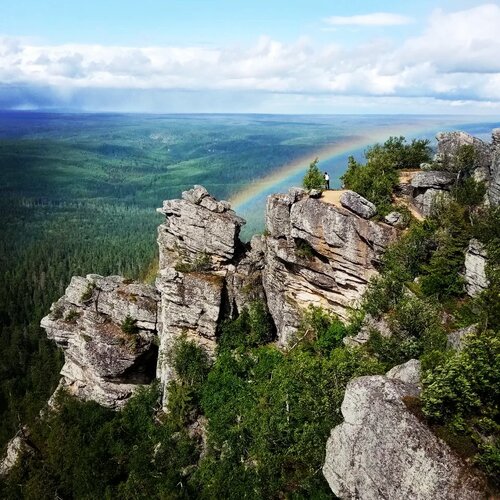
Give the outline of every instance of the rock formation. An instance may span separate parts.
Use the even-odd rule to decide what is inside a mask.
[[[61,373],[60,387],[64,387],[71,393],[84,400],[93,400],[107,407],[120,408],[140,385],[150,383],[154,376],[157,357],[156,340],[159,296],[154,287],[134,282],[130,282],[119,276],[104,277],[96,275],[87,275],[87,277],[73,277],[64,296],[52,305],[50,314],[42,319],[41,325],[46,331],[49,338],[54,340],[64,350],[65,360]],[[130,325],[128,333],[124,332],[121,326],[128,317]]]
[[[34,450],[28,441],[29,439],[29,432],[26,427],[24,427],[7,443],[6,452],[2,460],[0,460],[0,478],[7,476],[17,463],[24,456],[33,454]]]
[[[487,253],[483,245],[477,239],[472,239],[469,244],[465,257],[465,271],[466,289],[469,296],[476,296],[488,287],[488,280],[486,274]]]
[[[301,190],[291,190],[289,194],[271,195],[268,200],[266,216],[267,230],[265,264],[263,272],[263,281],[269,309],[275,323],[280,344],[285,346],[294,335],[299,324],[302,310],[310,305],[321,306],[336,313],[343,319],[347,319],[350,311],[360,299],[371,277],[378,273],[376,268],[385,249],[397,236],[398,230],[386,224],[367,220],[351,211],[308,196]]]
[[[413,383],[418,379],[419,363],[414,360],[394,368],[385,376],[367,376],[354,379],[348,384],[341,409],[345,422],[333,429],[327,444],[323,473],[335,495],[343,499],[361,499],[365,500],[406,498],[427,500],[437,498],[445,500],[465,500],[485,498],[485,485],[481,476],[474,473],[444,442],[434,435],[427,425],[412,410],[412,403],[419,394],[419,387]]]
[[[489,173],[489,182],[487,195],[489,202],[493,205],[500,205],[500,129],[493,129],[492,135],[491,154],[491,163]]]
[[[259,238],[254,238],[250,249],[245,249],[238,238],[240,229],[245,222],[233,212],[227,202],[215,200],[202,186],[196,186],[191,190],[183,192],[181,200],[166,200],[158,211],[166,216],[165,221],[158,229],[160,267],[156,285],[161,297],[160,320],[161,325],[159,334],[160,342],[157,376],[165,386],[174,376],[168,358],[169,352],[175,340],[183,335],[194,340],[210,353],[214,352],[218,327],[223,319],[238,312],[253,299],[263,296],[260,271],[262,264],[262,251]]]
[[[449,196],[448,193],[452,185],[456,178],[455,174],[441,171],[424,171],[416,174],[411,181],[411,185],[413,189],[412,198],[412,202],[421,213],[426,216],[431,215],[434,205],[438,199],[445,199]]]

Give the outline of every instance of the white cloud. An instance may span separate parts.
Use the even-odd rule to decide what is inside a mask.
[[[491,109],[500,107],[500,38],[497,31],[500,26],[500,6],[487,4],[470,9],[449,13],[438,10],[434,11],[420,34],[397,44],[387,39],[347,47],[337,41],[322,46],[304,37],[292,43],[285,43],[262,36],[255,45],[248,47],[130,47],[87,45],[37,45],[27,40],[7,38],[0,39],[0,85],[56,89],[58,95],[70,96],[85,89],[95,92],[103,89],[119,91],[117,96],[126,91],[169,91],[244,93],[255,102],[259,93],[266,99],[265,94],[294,95],[317,101],[342,96],[346,97],[381,98],[426,99],[431,103],[436,99],[462,107],[464,103],[484,103],[484,108]]]
[[[324,19],[324,22],[333,26],[386,26],[405,25],[413,22],[412,18],[398,14],[382,12],[368,14],[348,16],[331,16]]]

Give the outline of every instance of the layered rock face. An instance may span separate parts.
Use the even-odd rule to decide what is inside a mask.
[[[467,293],[471,296],[475,296],[479,294],[487,288],[489,284],[486,274],[487,254],[486,250],[483,245],[477,239],[472,239],[469,244],[465,257],[465,276]]]
[[[334,494],[342,499],[390,499],[403,498],[427,500],[437,498],[445,500],[465,500],[486,498],[484,480],[477,475],[409,409],[412,401],[419,393],[419,388],[415,383],[419,377],[418,361],[412,360],[404,365],[394,368],[385,376],[367,376],[354,379],[348,384],[341,409],[345,422],[334,428],[328,441],[323,472]]]
[[[48,338],[52,339],[64,350],[65,360],[61,373],[60,387],[64,387],[71,393],[84,400],[92,400],[110,408],[120,408],[139,386],[150,383],[155,374],[157,355],[156,340],[159,296],[154,287],[134,282],[130,282],[119,276],[104,277],[96,275],[87,275],[87,277],[73,277],[64,296],[52,305],[50,314],[42,319],[41,326],[46,330]],[[130,324],[130,333],[125,333],[121,326],[128,317]]]
[[[269,309],[276,326],[280,344],[286,345],[294,335],[299,324],[302,310],[310,305],[321,306],[334,312],[345,320],[362,295],[371,277],[377,273],[376,267],[386,247],[397,237],[398,230],[386,224],[367,220],[350,210],[309,197],[303,190],[293,189],[286,195],[281,194],[268,197],[266,220],[267,231],[265,265],[263,272],[263,281]]]
[[[423,171],[416,174],[411,181],[411,187],[413,188],[412,197],[412,204],[425,216],[431,215],[434,206],[438,199],[446,199],[449,195],[448,193],[455,180],[456,176],[450,173],[441,171]]]
[[[182,193],[182,199],[165,201],[159,212],[165,215],[165,222],[159,227],[158,240],[160,255],[160,268],[156,286],[161,295],[160,332],[160,346],[157,376],[166,385],[174,376],[168,356],[175,339],[183,335],[194,340],[210,353],[215,350],[217,329],[222,319],[239,311],[252,299],[262,294],[260,271],[262,259],[258,249],[246,251],[238,238],[240,228],[246,222],[233,212],[227,202],[215,200],[201,185]],[[253,290],[244,292],[246,284]],[[259,241],[255,238],[254,244],[257,248]]]
[[[489,183],[487,196],[492,205],[500,205],[500,129],[493,129],[492,135],[491,154],[491,162],[489,176]]]

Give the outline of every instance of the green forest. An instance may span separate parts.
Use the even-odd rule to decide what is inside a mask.
[[[264,304],[256,301],[238,317],[225,322],[220,329],[216,359],[212,362],[195,343],[181,337],[172,353],[172,363],[180,379],[171,383],[168,412],[162,413],[158,388],[153,386],[137,394],[119,413],[60,394],[57,411],[40,420],[39,413],[56,385],[62,358],[37,325],[53,301],[62,294],[71,276],[91,272],[151,280],[156,256],[155,231],[159,221],[153,211],[163,198],[177,195],[196,180],[222,198],[246,179],[229,180],[235,173],[230,162],[215,175],[181,177],[182,168],[194,169],[188,158],[172,165],[167,158],[176,153],[166,134],[156,148],[147,146],[141,154],[114,147],[112,126],[100,123],[99,133],[90,139],[69,124],[66,137],[59,140],[20,137],[0,141],[0,159],[5,180],[0,206],[3,235],[1,243],[0,352],[0,445],[4,445],[22,425],[29,425],[34,453],[21,462],[0,486],[0,498],[91,498],[333,498],[321,471],[326,441],[332,428],[342,421],[340,407],[347,382],[356,376],[385,373],[389,368],[413,358],[421,359],[424,372],[422,397],[413,404],[437,434],[484,473],[495,490],[500,470],[500,417],[497,397],[500,389],[500,209],[481,206],[485,186],[473,180],[468,169],[470,158],[464,152],[463,175],[458,177],[449,201],[438,206],[433,216],[422,222],[412,219],[406,232],[385,254],[378,277],[371,284],[360,307],[346,326],[328,311],[312,307],[304,313],[296,341],[285,351],[273,345],[273,326]],[[430,159],[427,141],[406,143],[402,137],[367,149],[365,161],[350,159],[344,179],[347,188],[358,189],[384,213],[388,210],[397,170],[404,167],[410,153],[423,160]],[[465,250],[471,236],[480,240],[488,248],[490,289],[475,299],[466,297],[462,272]],[[374,330],[367,345],[346,348],[341,339],[358,333],[365,315],[387,316],[393,336],[386,338]],[[452,330],[474,324],[479,326],[461,351],[449,350],[445,337]],[[278,164],[293,151],[280,156],[278,146],[269,146],[266,154]],[[90,148],[98,134],[109,134],[106,147]],[[246,164],[250,170],[256,153],[252,151]],[[225,183],[219,190],[210,180]]]

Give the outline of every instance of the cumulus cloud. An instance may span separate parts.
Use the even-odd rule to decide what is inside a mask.
[[[403,25],[411,23],[412,19],[406,16],[392,13],[380,12],[362,15],[344,16],[331,16],[324,19],[324,22],[333,26],[388,26]]]
[[[155,95],[178,92],[199,92],[209,96],[246,94],[255,104],[258,95],[270,94],[296,96],[319,102],[329,97],[393,98],[423,99],[453,102],[460,107],[466,102],[484,104],[485,109],[500,109],[500,39],[497,32],[500,25],[500,6],[486,3],[471,9],[449,13],[438,9],[433,12],[419,35],[397,43],[389,39],[377,40],[355,46],[348,46],[333,38],[331,43],[319,45],[312,39],[301,38],[292,43],[285,43],[263,36],[251,47],[130,47],[68,44],[55,46],[31,44],[25,41],[11,38],[0,39],[0,94],[6,95],[7,89],[53,89],[49,99],[70,100],[84,90],[90,95],[97,95],[100,91],[115,92],[118,97],[137,92],[148,91]],[[25,95],[39,95],[34,91]]]

